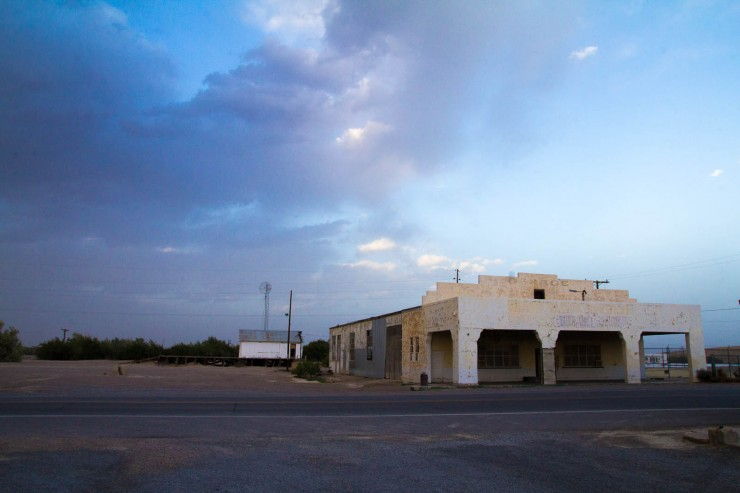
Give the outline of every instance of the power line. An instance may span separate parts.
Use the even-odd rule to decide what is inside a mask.
[[[622,280],[650,276],[664,273],[718,265],[722,265],[735,262],[740,261],[740,253],[726,256],[713,258],[681,264],[642,271],[624,275],[610,276],[613,279]]]

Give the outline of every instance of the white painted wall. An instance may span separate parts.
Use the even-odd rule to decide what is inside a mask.
[[[287,356],[287,344],[276,342],[241,342],[239,348],[239,358],[262,359],[285,359]],[[302,349],[302,344],[293,344],[296,348],[295,358],[298,359],[301,357]]]

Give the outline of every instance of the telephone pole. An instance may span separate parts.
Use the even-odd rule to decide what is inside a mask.
[[[290,290],[289,301],[289,311],[287,315],[288,317],[288,323],[287,346],[287,351],[286,370],[290,372],[291,354],[291,347],[290,338],[291,330],[292,308],[292,290]]]
[[[455,271],[455,277],[452,279],[457,283],[459,283],[460,279],[459,270],[459,268],[456,268]]]
[[[66,341],[66,337],[67,333],[70,329],[62,328],[64,329],[60,329],[63,333],[63,342]]]
[[[596,281],[592,281],[595,285],[596,289],[599,289],[601,283],[602,284],[608,284],[609,282],[609,280],[607,279],[603,281],[595,280]]]

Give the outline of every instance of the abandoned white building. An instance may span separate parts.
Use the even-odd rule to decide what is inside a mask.
[[[288,331],[243,330],[239,330],[239,350],[238,357],[250,360],[261,360],[278,363],[279,361],[288,359]],[[301,331],[291,331],[290,336],[290,359],[300,359],[302,354],[302,345],[303,341]]]
[[[419,306],[330,328],[330,364],[333,371],[379,378],[399,379],[408,383],[419,382],[422,373],[426,373],[431,382],[449,382],[461,385],[472,385],[482,382],[530,381],[551,384],[561,381],[596,380],[622,380],[629,383],[639,383],[644,376],[644,336],[663,334],[684,334],[690,374],[696,381],[696,370],[706,366],[700,308],[696,305],[638,303],[626,290],[594,289],[592,281],[559,279],[554,275],[520,273],[516,276],[479,276],[478,284],[436,283],[436,290],[428,291]]]

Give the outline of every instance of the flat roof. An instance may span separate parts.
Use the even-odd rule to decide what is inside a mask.
[[[392,312],[380,315],[365,318],[341,324],[336,325],[329,328],[329,330],[345,326],[374,320],[382,318],[403,313],[409,311],[421,308],[421,304],[413,307],[407,308]]]

